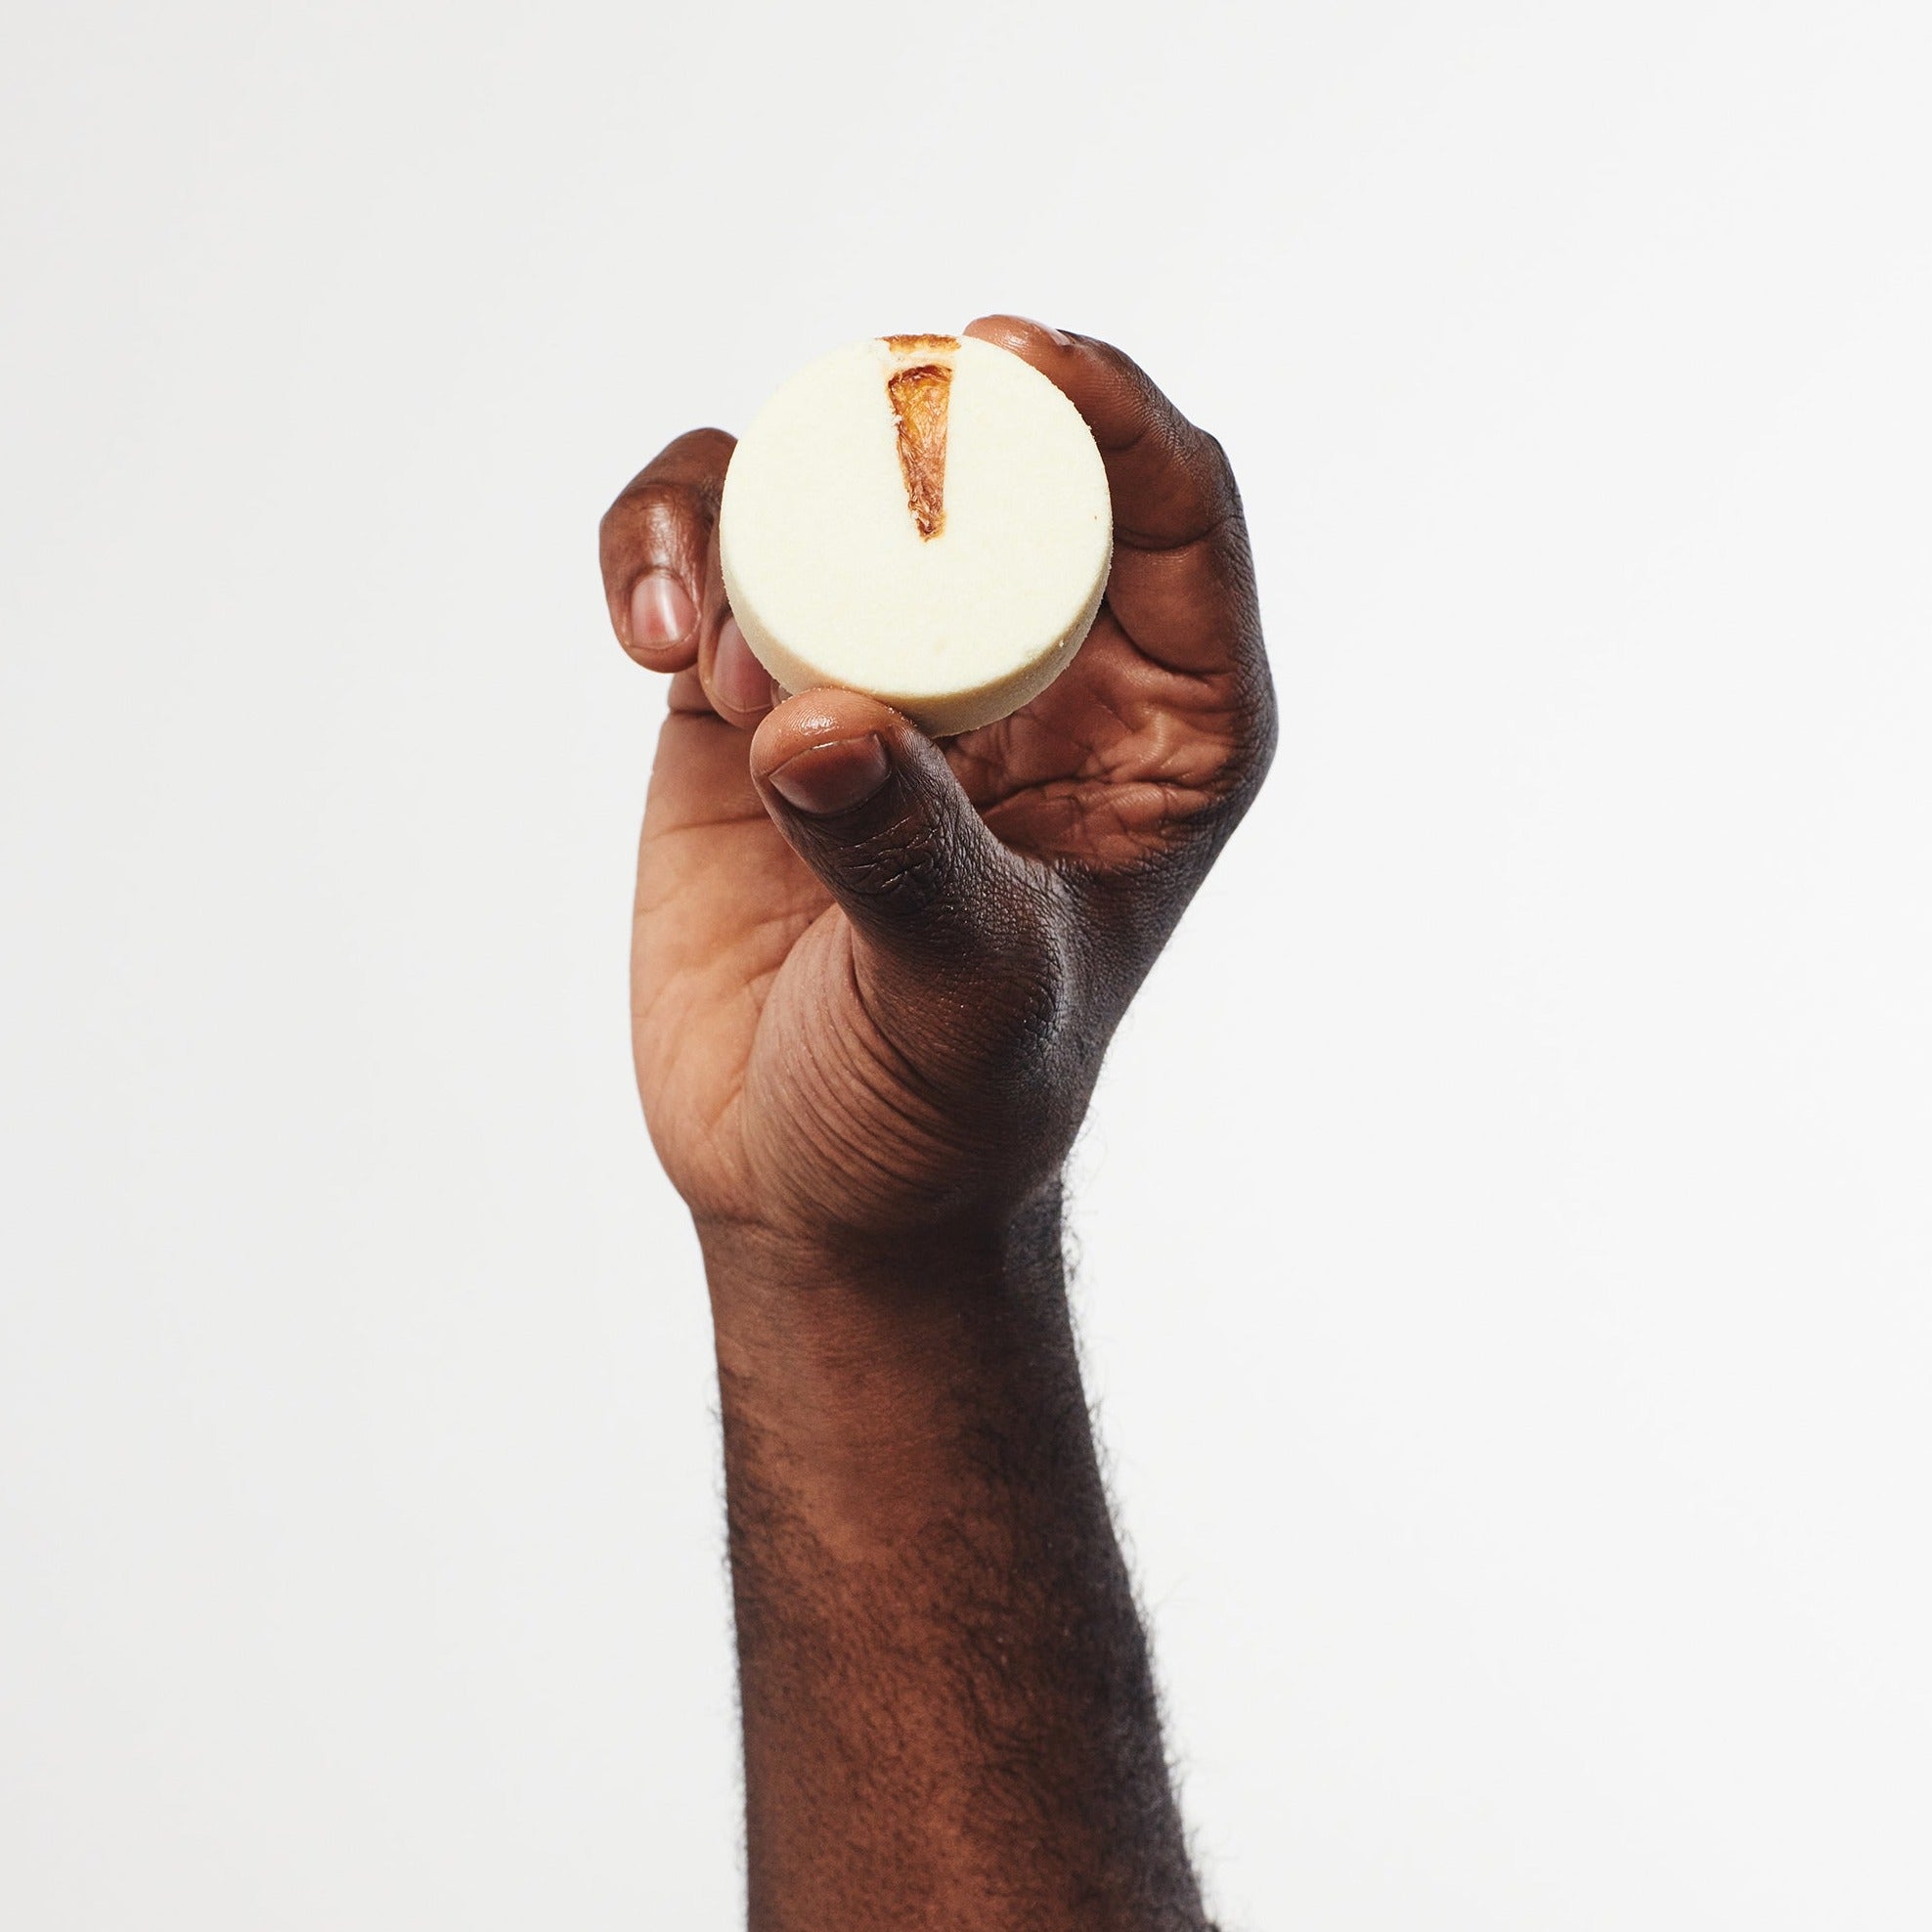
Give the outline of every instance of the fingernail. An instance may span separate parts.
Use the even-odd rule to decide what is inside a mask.
[[[884,785],[891,766],[879,735],[871,733],[816,746],[796,755],[768,774],[769,784],[797,810],[814,815],[831,815],[850,810],[873,795]]]
[[[630,642],[637,647],[653,648],[675,644],[688,636],[696,619],[695,605],[677,577],[665,572],[653,571],[640,578],[633,590],[630,619]]]
[[[1046,335],[1058,346],[1065,348],[1073,345],[1071,336],[1051,326],[1030,318],[1021,317],[1017,319],[1027,323],[1031,327],[1039,330]]]
[[[721,625],[713,670],[713,681],[717,695],[738,712],[766,710],[771,702],[771,678],[753,654],[735,619],[727,616]]]

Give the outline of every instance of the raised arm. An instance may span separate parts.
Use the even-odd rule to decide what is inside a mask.
[[[1145,1639],[1108,1515],[1072,1339],[1061,1263],[1060,1170],[1118,1018],[1266,770],[1274,711],[1239,503],[1223,454],[1116,350],[1007,317],[971,329],[1032,361],[1082,410],[1106,458],[1118,525],[1107,605],[1072,668],[1025,712],[937,747],[887,707],[848,691],[773,696],[724,605],[714,517],[729,438],[702,430],[672,444],[619,498],[602,526],[606,591],[619,638],[636,659],[674,678],[643,827],[634,965],[635,1050],[651,1136],[699,1227],[716,1325],[745,1740],[750,1922],[755,1932],[853,1932],[853,1928],[1200,1928],[1207,1924],[1169,1786]]]

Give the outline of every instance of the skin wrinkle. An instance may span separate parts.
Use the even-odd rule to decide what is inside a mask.
[[[668,977],[658,995],[660,1003],[675,988],[685,987],[691,995],[684,1004],[701,1004],[704,987],[714,980],[724,976],[719,970],[723,962],[715,960],[704,963],[704,967],[691,967]],[[770,966],[749,969],[749,977],[741,984],[731,984],[727,996],[735,999],[746,987],[756,984],[768,985],[775,978],[779,968]],[[640,1006],[633,1005],[633,1018],[648,1022],[654,1019],[658,1010],[658,1002]],[[797,915],[788,915],[786,919],[772,922],[776,924],[794,923]]]
[[[906,1100],[890,1077],[880,1077],[869,1084],[867,1096],[874,1108],[884,1110],[901,1124],[914,1140],[931,1138],[937,1111]],[[829,1129],[836,1127],[840,1141],[850,1150],[863,1149],[867,1136],[861,1123],[866,1117],[854,1108],[820,1115],[820,1124]],[[917,1179],[917,1164],[908,1160],[905,1177]],[[890,1042],[875,1032],[867,1044],[890,1046]]]
[[[761,829],[767,818],[762,809],[734,812],[719,822],[682,825],[672,824],[656,828],[652,834],[653,842],[672,841],[688,834],[696,834],[707,837],[714,836],[721,823],[734,823],[755,829]]]
[[[717,565],[716,494],[732,444],[721,431],[680,439],[623,494],[599,532],[606,592],[621,636],[637,573],[674,551],[700,618],[692,639],[638,656],[675,675],[639,851],[633,1009],[639,1077],[655,1147],[697,1222],[716,1324],[744,1750],[750,1932],[1210,1932],[1176,1808],[1142,1619],[1112,1525],[1067,1302],[1059,1177],[1119,1018],[1265,772],[1276,733],[1244,530],[1225,457],[1117,352],[997,318],[976,327],[1056,379],[1098,431],[1117,510],[1116,564],[1098,622],[1062,678],[1015,716],[934,748],[885,706],[849,692],[817,692],[727,720],[707,693],[724,606]],[[873,801],[826,820],[797,814],[765,776],[807,745],[870,731],[886,750],[891,779]]]
[[[916,1107],[900,1104],[893,1088],[902,1082],[911,1064],[895,1044],[886,1025],[874,1014],[872,1027],[858,1038],[893,1056],[878,1082],[868,1084],[872,1104],[892,1112],[917,1140],[929,1143],[935,1132],[936,1122],[944,1120],[944,1096],[936,1091],[926,1103]],[[812,1127],[822,1140],[834,1146],[861,1146],[864,1135],[848,1128],[844,1112],[817,1115]]]
[[[950,868],[942,828],[922,823],[896,841],[876,840],[863,849],[862,856],[849,862],[846,875],[849,889],[857,896],[879,902],[896,902],[899,910],[915,913],[935,901],[949,880]]]
[[[873,1090],[873,1099],[904,1123],[916,1142],[929,1142],[937,1137],[934,1126],[947,1119],[939,1104],[944,1095],[937,1095],[925,1105],[905,1105],[889,1085]],[[989,1136],[988,1143],[978,1151],[978,1160],[960,1164],[958,1171],[970,1182],[980,1168],[989,1165],[989,1157],[997,1144],[997,1136]],[[891,1059],[900,1065],[908,1065],[906,1058],[888,1033],[875,1026],[872,1038],[891,1051]],[[863,1131],[851,1137],[856,1147],[863,1145]],[[907,1178],[915,1178],[919,1168],[911,1168]]]
[[[1191,535],[1173,541],[1162,541],[1116,526],[1116,545],[1142,557],[1173,556],[1208,546],[1219,539],[1238,518],[1239,510],[1223,510],[1208,525]]]
[[[1145,691],[1104,685],[1096,689],[1093,699],[1103,713],[1119,725],[1127,745],[1134,747],[1131,763],[1146,764],[1148,753],[1138,742],[1150,724],[1171,745],[1192,735],[1200,744],[1202,721],[1212,718],[1231,721],[1238,715],[1238,705],[1223,698],[1206,710],[1193,697],[1178,717],[1172,705],[1159,705]],[[1002,754],[1012,751],[1014,721],[1008,720],[983,729],[995,735],[982,744],[961,739],[948,746],[948,755],[982,807],[988,803],[985,774],[997,769]],[[1085,755],[1075,778],[1116,777],[1128,763],[1124,751],[1116,748],[1111,754],[1091,739],[1079,747]],[[1217,769],[1231,761],[1228,752],[1214,753]],[[1215,679],[1212,687],[1217,692],[1228,687],[1226,679]],[[1188,676],[1158,667],[1163,678]],[[1204,758],[1210,755],[1207,744],[1201,745]]]

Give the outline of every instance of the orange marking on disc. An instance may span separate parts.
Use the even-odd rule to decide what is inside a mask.
[[[908,505],[922,539],[930,540],[944,529],[944,491],[950,369],[940,365],[919,365],[897,372],[889,378],[888,391],[895,417],[900,461]]]
[[[944,494],[949,390],[952,371],[949,360],[917,361],[913,358],[936,356],[947,357],[958,348],[957,338],[935,335],[896,335],[882,338],[901,364],[888,378],[887,387],[897,432],[900,462],[909,509],[922,540],[930,540],[942,532],[944,520]]]

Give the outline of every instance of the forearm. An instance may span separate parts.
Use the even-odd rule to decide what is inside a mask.
[[[1000,1228],[954,1236],[914,1257],[852,1259],[775,1248],[740,1231],[709,1233],[705,1243],[717,1326],[745,1746],[752,1932],[848,1932],[856,1927],[1192,1929],[1206,1925],[1169,1787],[1144,1634],[1107,1511],[1067,1311],[1056,1200]]]

